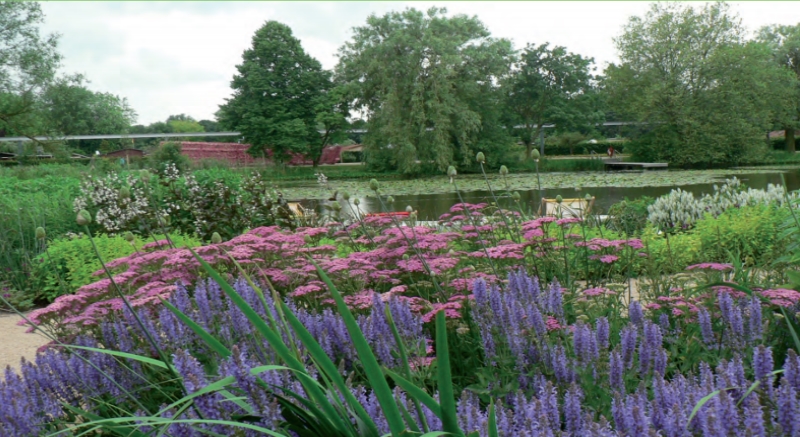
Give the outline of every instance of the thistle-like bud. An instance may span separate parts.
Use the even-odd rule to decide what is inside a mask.
[[[520,193],[516,191],[514,191],[511,195],[512,199],[516,202],[519,202],[521,198]]]
[[[305,236],[304,234],[304,241],[306,244],[310,244],[312,243],[312,239],[311,236],[306,234]]]
[[[38,240],[44,240],[46,237],[46,232],[44,228],[42,227],[37,227],[35,230],[35,238]]]
[[[123,238],[128,242],[132,244],[135,238],[135,237],[132,232],[128,231],[123,236]]]
[[[457,175],[457,171],[455,167],[451,165],[451,166],[448,167],[447,171],[447,175],[451,178],[455,177]]]
[[[333,210],[337,212],[341,211],[342,207],[341,205],[338,201],[334,201],[333,203],[332,201],[331,207]]]
[[[378,191],[380,187],[378,181],[375,179],[371,179],[369,183],[369,186],[372,191]]]
[[[389,203],[389,204],[394,203],[395,199],[391,195],[387,197],[386,202]]]
[[[412,220],[416,220],[417,218],[417,213],[416,211],[409,213],[409,218]]]
[[[343,200],[348,201],[349,201],[350,197],[350,196],[349,192],[345,191],[343,193],[342,191],[342,196]]]
[[[556,198],[556,202],[560,204],[561,203],[563,202],[563,199],[561,195],[557,195]]]
[[[508,175],[509,171],[507,167],[505,165],[501,165],[500,169],[499,170],[499,174],[503,176]]]
[[[119,198],[122,199],[129,199],[131,196],[131,192],[129,188],[127,187],[122,187],[119,192]]]
[[[355,198],[353,201],[353,204],[356,206],[360,205],[360,200],[359,198]]]
[[[592,197],[588,192],[585,196],[585,200],[588,201],[589,201],[593,198]]]
[[[144,169],[140,171],[140,178],[144,183],[148,183],[150,181],[151,177],[151,175],[148,170]]]
[[[409,259],[409,255],[407,254],[403,254],[402,257],[403,260],[407,260]]]
[[[531,156],[533,159],[538,161],[540,158],[540,153],[537,149],[533,149],[531,155]]]
[[[485,156],[483,152],[478,152],[476,156],[476,161],[481,164],[485,163]]]
[[[410,214],[411,213],[413,212],[413,207],[409,205],[405,208],[405,211]]]
[[[77,216],[76,220],[77,224],[81,226],[85,226],[91,223],[92,219],[91,215],[88,211],[84,209],[85,210],[80,210]]]
[[[218,232],[214,232],[211,237],[211,240],[212,244],[217,244],[221,243],[222,239],[219,233]]]

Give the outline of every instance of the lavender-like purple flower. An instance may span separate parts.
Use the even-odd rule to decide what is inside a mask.
[[[757,393],[751,393],[746,400],[746,404],[744,410],[744,426],[746,434],[753,437],[766,437],[766,432],[763,414]]]
[[[608,319],[605,317],[599,317],[596,321],[596,330],[595,334],[598,347],[603,350],[607,350],[609,346],[610,328]]]
[[[715,337],[713,332],[711,320],[710,315],[706,308],[701,307],[698,313],[698,321],[700,328],[703,341],[706,345],[711,345],[715,343]]]
[[[629,319],[631,323],[637,326],[641,326],[644,320],[644,315],[642,307],[639,301],[632,301],[629,306],[628,311],[629,315]]]
[[[561,287],[558,281],[554,281],[550,285],[548,291],[547,310],[554,315],[560,318],[563,314],[563,296]]]
[[[785,435],[790,436],[794,436],[800,434],[800,428],[795,427],[799,425],[797,416],[800,415],[800,411],[797,397],[797,393],[790,383],[785,379],[783,379],[778,390],[777,396],[778,416],[778,421]]]
[[[800,392],[800,358],[793,349],[789,349],[785,361],[783,378],[789,382],[796,391]]]
[[[577,386],[573,384],[565,395],[564,406],[564,410],[566,430],[573,435],[577,435],[583,429],[583,424],[581,408],[581,404],[583,397],[583,393]]]
[[[771,383],[772,377],[771,373],[774,369],[774,363],[771,348],[765,347],[763,345],[753,349],[753,366],[755,378],[765,384],[771,387]]]
[[[621,339],[622,357],[626,368],[630,369],[633,365],[634,355],[636,349],[637,329],[632,325],[627,325],[621,332]]]
[[[733,314],[734,303],[732,298],[728,292],[723,291],[719,293],[719,305],[721,312],[723,320],[729,323],[731,321]]]
[[[621,355],[617,349],[610,353],[609,368],[609,384],[611,388],[619,391],[620,392],[624,392],[623,377],[623,360]]]

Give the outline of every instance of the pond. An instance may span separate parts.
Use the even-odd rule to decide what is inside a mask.
[[[769,184],[781,184],[781,171],[790,190],[800,190],[800,168],[780,169],[771,168],[694,171],[671,171],[614,173],[594,172],[541,174],[542,189],[539,193],[535,175],[519,175],[510,177],[504,181],[499,177],[491,176],[491,184],[497,196],[506,192],[505,183],[514,191],[518,191],[525,210],[537,210],[541,196],[551,198],[560,195],[564,198],[584,197],[588,194],[595,197],[594,213],[605,214],[609,207],[625,198],[634,199],[644,196],[657,197],[668,193],[673,189],[679,187],[696,195],[713,192],[713,186],[722,182],[728,177],[735,176],[749,187],[763,189]],[[307,208],[315,209],[319,213],[324,212],[331,202],[320,198],[329,198],[337,192],[340,203],[347,211],[347,204],[341,200],[341,193],[348,190],[352,199],[359,197],[361,212],[404,211],[408,205],[417,211],[420,220],[436,220],[461,200],[447,178],[427,178],[410,181],[393,181],[381,182],[381,193],[385,195],[383,206],[370,190],[366,181],[330,181],[327,187],[311,184],[296,184],[281,187],[289,199],[298,200]],[[470,203],[491,202],[492,198],[483,178],[459,176],[456,181],[464,201]],[[385,204],[385,198],[390,194],[394,199],[394,204]],[[506,199],[500,202],[510,207],[511,201]]]

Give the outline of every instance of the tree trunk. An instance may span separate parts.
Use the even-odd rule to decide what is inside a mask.
[[[530,160],[532,155],[532,144],[533,144],[531,140],[527,140],[526,142],[525,140],[526,152],[526,160]]]
[[[795,136],[795,130],[793,127],[789,129],[785,129],[785,137],[786,151],[790,153],[796,153]]]

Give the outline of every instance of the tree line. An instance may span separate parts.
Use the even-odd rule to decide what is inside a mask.
[[[0,1],[0,133],[100,133],[104,130],[139,132],[241,131],[254,156],[264,156],[268,149],[278,161],[301,152],[317,162],[325,147],[348,139],[347,129],[358,127],[368,131],[355,139],[364,145],[364,156],[371,168],[409,174],[472,166],[476,152],[483,152],[490,167],[530,157],[545,124],[554,124],[556,133],[595,135],[602,121],[638,121],[626,134],[634,139],[625,148],[638,158],[681,165],[735,163],[767,152],[766,131],[785,129],[787,151],[795,152],[794,133],[800,126],[800,25],[768,25],[749,37],[739,18],[726,3],[698,4],[654,3],[643,16],[631,16],[614,42],[620,59],[598,73],[594,59],[545,42],[516,49],[509,40],[494,37],[477,16],[449,15],[443,7],[422,11],[412,8],[368,17],[365,24],[354,28],[352,38],[338,50],[338,64],[329,71],[305,51],[288,25],[268,20],[254,35],[231,82],[232,94],[220,107],[215,120],[197,121],[183,114],[149,126],[132,126],[136,115],[123,98],[87,90],[83,76],[57,78],[56,36],[40,37],[36,26],[42,19],[37,3]]]

